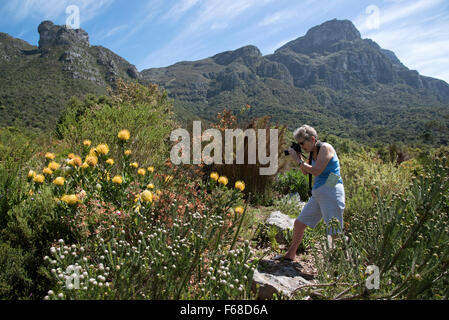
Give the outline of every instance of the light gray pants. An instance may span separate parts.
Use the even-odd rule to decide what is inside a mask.
[[[334,187],[330,187],[325,184],[315,189],[312,189],[312,196],[302,210],[297,219],[301,222],[314,229],[321,219],[323,219],[327,227],[327,234],[331,235],[333,234],[340,233],[343,229],[343,213],[345,206],[345,195],[343,183],[337,183]],[[329,221],[334,218],[337,219],[340,226],[339,230],[329,227]]]

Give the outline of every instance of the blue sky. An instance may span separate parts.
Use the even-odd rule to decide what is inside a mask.
[[[287,42],[303,35],[312,27],[334,18],[351,20],[361,32],[363,38],[371,38],[384,48],[392,50],[407,67],[417,70],[424,75],[439,78],[449,82],[449,0],[244,0],[48,0],[0,0],[0,30],[37,46],[39,36],[36,28],[42,20],[50,20],[59,25],[65,24],[68,17],[66,7],[76,5],[80,11],[80,26],[89,33],[91,44],[107,47],[133,64],[140,70],[152,67],[162,67],[186,60],[190,61],[209,57],[217,53],[238,48],[250,44],[257,46],[264,55],[269,54]]]

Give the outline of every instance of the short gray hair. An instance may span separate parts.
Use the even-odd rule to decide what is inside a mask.
[[[307,140],[311,140],[312,135],[317,140],[318,140],[318,136],[316,130],[312,127],[308,125],[304,125],[294,131],[293,135],[295,139],[298,139],[303,138]]]

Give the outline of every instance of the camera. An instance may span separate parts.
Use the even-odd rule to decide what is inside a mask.
[[[292,142],[291,147],[293,149],[297,152],[300,153],[302,153],[301,147],[298,143]],[[288,150],[284,150],[284,152],[286,156],[290,154],[289,153]]]

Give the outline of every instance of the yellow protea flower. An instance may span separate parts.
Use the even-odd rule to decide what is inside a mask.
[[[228,183],[228,178],[224,176],[221,176],[220,178],[219,176],[218,183],[225,185],[229,184]]]
[[[114,166],[114,160],[110,158],[106,160],[106,163],[112,166],[113,164]]]
[[[219,179],[219,174],[217,172],[213,172],[210,174],[210,178],[216,181]]]
[[[87,147],[89,147],[91,145],[91,141],[86,139],[86,140],[83,141],[83,145]]]
[[[84,162],[81,167],[83,168],[81,169],[85,169],[89,167],[89,165],[85,162]]]
[[[55,158],[55,154],[53,153],[48,152],[45,154],[45,158],[50,160],[54,160]]]
[[[56,177],[58,178],[54,179],[53,184],[57,185],[58,186],[63,186],[65,182],[65,181],[64,177]]]
[[[173,176],[169,175],[165,178],[165,181],[166,183],[172,181],[173,180]]]
[[[54,171],[58,170],[60,168],[60,164],[53,161],[49,163],[48,168]]]
[[[157,190],[156,193],[159,197],[162,193],[162,191],[161,190]]]
[[[51,175],[53,174],[53,172],[50,168],[46,167],[48,168],[44,168],[43,171],[44,174]]]
[[[241,206],[238,206],[234,209],[235,213],[239,214],[243,214],[244,210],[245,209]]]
[[[152,192],[148,190],[144,190],[140,195],[140,196],[142,200],[142,201],[147,202],[152,202],[153,200],[153,194]]]
[[[144,176],[146,174],[146,170],[142,168],[139,168],[137,172],[138,175]]]
[[[34,176],[33,181],[37,183],[41,183],[40,184],[44,182],[45,180],[45,179],[44,175],[40,174],[38,174]]]
[[[70,195],[65,195],[61,197],[61,201],[62,201],[70,205],[74,205],[80,202],[80,201],[76,195],[74,194]]]
[[[244,191],[245,187],[245,183],[242,181],[237,181],[235,184],[235,188],[241,190],[239,191]]]
[[[95,157],[97,156],[97,152],[96,148],[91,148],[89,151],[88,157],[89,156],[95,156]]]
[[[29,170],[28,175],[27,175],[29,179],[31,179],[35,177],[36,175],[35,171],[31,170]]]
[[[96,149],[97,153],[103,155],[107,155],[109,152],[109,148],[107,144],[101,144],[96,147]]]
[[[132,151],[130,150],[125,150],[124,153],[127,157],[128,156],[132,154]]]
[[[123,178],[120,176],[114,176],[112,180],[113,183],[116,184],[122,184],[123,182]]]
[[[90,166],[92,167],[96,166],[98,162],[98,158],[94,156],[88,156],[86,159],[86,163]]]
[[[121,130],[118,134],[118,138],[121,140],[129,140],[130,136],[130,132],[128,130],[124,129],[125,130]]]
[[[138,163],[136,162],[134,162],[130,164],[131,167],[138,168]]]
[[[69,153],[68,156],[69,159],[71,159],[75,158],[75,154],[73,153]]]
[[[148,166],[148,171],[152,173],[154,172],[154,168],[155,167],[151,166],[149,168]]]
[[[155,187],[153,183],[151,183],[147,185],[147,189],[154,189],[154,187]]]

